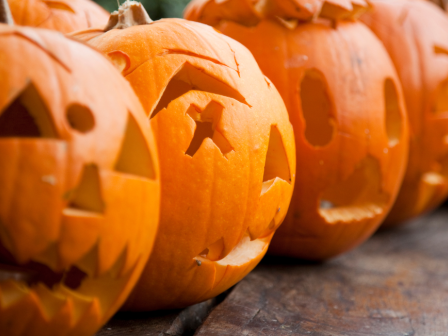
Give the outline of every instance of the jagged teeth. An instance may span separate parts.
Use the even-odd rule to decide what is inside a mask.
[[[96,277],[98,274],[98,247],[96,246],[79,261],[75,263],[76,268],[77,267],[85,273],[90,277]]]
[[[4,308],[9,306],[19,301],[29,292],[29,288],[27,287],[25,283],[11,280],[7,280],[9,281],[0,282],[0,307]]]

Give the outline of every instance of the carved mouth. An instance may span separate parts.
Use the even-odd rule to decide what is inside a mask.
[[[70,321],[65,327],[76,330],[85,320],[94,318],[95,322],[89,328],[96,329],[107,315],[113,304],[119,297],[125,285],[129,280],[133,268],[125,275],[121,274],[126,260],[126,249],[109,270],[99,276],[97,246],[96,246],[80,260],[74,264],[64,269],[59,269],[47,266],[52,263],[48,258],[51,254],[49,250],[23,265],[14,264],[12,255],[0,246],[0,254],[2,258],[0,265],[0,325],[2,325],[2,316],[23,316],[24,303],[26,306],[26,318],[33,319],[40,319],[46,324],[55,322],[63,316]]]

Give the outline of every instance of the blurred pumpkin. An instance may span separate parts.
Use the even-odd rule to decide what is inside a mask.
[[[193,0],[185,12],[185,18],[210,24],[225,34],[237,40],[250,49],[263,72],[278,88],[286,104],[295,131],[297,160],[301,163],[297,168],[297,182],[289,212],[274,238],[269,251],[275,254],[318,260],[333,257],[358,245],[370,236],[384,219],[395,199],[404,173],[408,148],[408,128],[400,84],[392,63],[378,39],[361,23],[355,19],[368,7],[364,1],[303,1],[289,0],[248,1],[235,0],[223,1],[207,0]]]
[[[63,33],[69,33],[78,30],[86,29],[92,27],[104,27],[107,23],[109,17],[109,13],[91,0],[8,0],[15,23],[19,25],[45,28],[59,31]]]
[[[150,127],[140,103],[129,85],[109,62],[99,52],[52,31],[0,24],[0,317],[0,333],[5,336],[22,335],[71,335],[76,336],[91,335],[105,323],[124,301],[138,278],[145,264],[154,241],[158,222],[160,195],[158,161]]]
[[[204,25],[180,19],[168,19],[152,22],[140,4],[129,0],[113,15],[106,31],[94,30],[77,33],[75,37],[87,40],[112,60],[131,84],[142,102],[156,137],[160,154],[162,190],[161,222],[153,253],[139,282],[125,307],[134,310],[153,310],[187,306],[213,297],[230,287],[252,270],[264,255],[274,232],[281,223],[288,209],[295,178],[295,163],[293,131],[283,102],[275,87],[261,72],[249,51],[240,44]]]
[[[428,1],[397,0],[395,1],[371,1],[373,10],[361,18],[382,41],[392,59],[402,83],[410,122],[410,148],[409,161],[403,184],[396,202],[384,225],[394,225],[433,209],[445,200],[448,194],[448,28],[448,18],[444,12]]]

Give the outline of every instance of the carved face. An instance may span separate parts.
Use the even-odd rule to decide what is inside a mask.
[[[282,100],[272,83],[264,77],[248,51],[241,45],[208,27],[200,24],[177,19],[170,19],[143,26],[136,26],[123,30],[112,30],[104,34],[87,33],[90,43],[105,53],[123,70],[123,74],[135,89],[149,117],[158,142],[162,173],[162,199],[161,224],[153,255],[127,307],[131,309],[159,309],[189,305],[214,296],[236,283],[254,267],[265,253],[272,235],[285,216],[293,189],[295,165],[293,132]]]
[[[63,33],[67,33],[92,27],[104,27],[107,23],[109,17],[109,13],[92,1],[88,0],[8,0],[15,23],[19,25],[51,29],[59,31]]]
[[[396,202],[386,221],[388,225],[396,224],[430,210],[439,205],[448,196],[448,37],[445,33],[448,29],[448,19],[444,13],[432,4],[418,1],[401,1],[387,2],[373,1],[373,11],[362,17],[365,22],[383,42],[395,65],[402,83],[409,115],[411,135],[409,162],[404,181]]]
[[[159,195],[158,163],[149,125],[140,104],[129,86],[109,63],[98,52],[50,31],[0,26],[0,74],[1,80],[0,101],[0,244],[0,330],[8,335],[29,333],[22,328],[36,329],[42,334],[91,335],[117,310],[138,278],[151,249],[158,223]]]
[[[221,20],[214,27],[248,47],[264,72],[278,88],[287,106],[295,134],[298,163],[296,187],[287,217],[273,239],[270,251],[277,254],[313,259],[329,258],[350,249],[365,240],[381,223],[394,201],[403,175],[407,152],[407,122],[399,82],[389,58],[377,39],[368,30],[365,26],[353,20],[336,20],[340,17],[354,18],[362,5],[354,6],[353,12],[337,6],[337,2],[314,1],[314,14],[321,17],[316,23],[299,23],[300,15],[306,8],[297,15],[286,6],[294,1],[274,1],[261,2],[252,12],[259,11],[258,21],[248,23],[233,11],[224,11],[225,2],[221,3],[210,1],[193,1],[186,13],[187,18],[210,20],[225,14],[225,20]],[[270,10],[281,3],[285,5],[282,13],[288,20],[274,15]],[[332,18],[333,22],[322,18]]]

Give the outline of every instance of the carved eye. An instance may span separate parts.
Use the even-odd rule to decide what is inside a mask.
[[[8,107],[0,113],[0,137],[23,137],[46,138],[56,138],[56,134],[51,115],[42,98],[33,83],[30,83]]]
[[[278,129],[277,125],[272,125],[271,128],[268,149],[265,163],[263,179],[263,185],[262,189],[261,194],[264,194],[274,182],[276,178],[282,179],[286,182],[291,183],[291,176],[290,169],[285,149],[281,135]]]
[[[401,137],[402,121],[400,110],[398,97],[396,87],[391,78],[387,78],[384,84],[385,106],[385,114],[386,130],[387,136],[389,140],[389,146],[392,147],[396,145],[399,141]]]
[[[221,118],[224,108],[219,104],[213,101],[211,101],[203,111],[197,111],[195,107],[191,106],[187,113],[195,122],[196,126],[193,138],[185,154],[193,157],[199,149],[205,139],[210,138],[219,149],[221,153],[225,156],[234,149],[233,148],[225,137],[218,131],[215,128]]]
[[[136,121],[132,115],[128,113],[128,120],[124,138],[119,156],[115,166],[116,171],[124,173],[154,180],[156,177],[153,160],[151,154],[144,137]]]
[[[335,128],[335,121],[333,115],[333,109],[324,76],[321,72],[315,69],[311,69],[306,71],[300,85],[300,97],[302,108],[302,114],[305,121],[305,137],[308,143],[315,147],[322,147],[328,144],[332,140]]]
[[[72,129],[82,133],[86,133],[92,130],[95,126],[95,120],[93,114],[90,109],[85,106],[76,103],[68,106],[66,117],[68,122]]]

